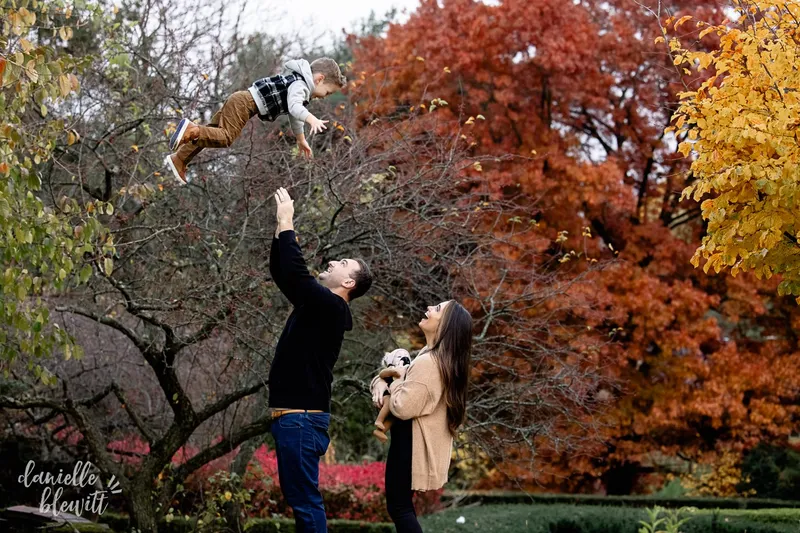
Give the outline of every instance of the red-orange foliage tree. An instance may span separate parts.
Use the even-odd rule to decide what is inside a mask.
[[[513,201],[521,217],[537,221],[543,231],[514,242],[536,253],[537,263],[525,266],[548,271],[559,252],[548,244],[564,231],[566,247],[579,248],[587,230],[602,239],[587,242],[590,258],[618,257],[613,266],[593,274],[593,289],[582,291],[583,301],[592,305],[575,313],[574,319],[588,322],[586,333],[570,342],[596,347],[601,339],[614,338],[595,355],[621,389],[602,393],[611,402],[604,441],[579,457],[564,457],[557,448],[539,442],[540,460],[534,473],[519,466],[528,462],[532,446],[508,445],[497,459],[508,480],[499,477],[491,482],[577,489],[601,478],[610,493],[636,490],[637,477],[670,456],[700,461],[725,449],[741,450],[765,439],[784,439],[798,429],[800,379],[798,348],[794,325],[800,315],[794,303],[773,295],[774,286],[748,277],[733,279],[704,275],[689,263],[703,230],[697,203],[679,200],[689,164],[676,151],[676,140],[663,134],[675,105],[677,92],[700,82],[697,70],[676,70],[665,46],[653,42],[661,32],[658,20],[689,13],[712,24],[724,20],[724,2],[671,0],[613,1],[507,0],[492,6],[471,0],[425,0],[405,23],[392,25],[384,38],[353,39],[358,77],[353,86],[354,98],[376,103],[363,116],[429,112],[431,106],[465,130],[463,141],[479,162],[480,178],[468,188],[496,201]],[[716,46],[714,34],[698,39],[699,29],[690,24],[666,30],[680,32],[682,40],[706,48]],[[482,275],[488,281],[502,275],[489,267]],[[507,154],[518,157],[496,161],[491,158]]]

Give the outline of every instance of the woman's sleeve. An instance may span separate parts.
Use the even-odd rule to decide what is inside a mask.
[[[418,364],[413,364],[408,367],[404,379],[395,379],[389,387],[390,395],[390,409],[393,415],[402,420],[425,416],[433,412],[441,396],[441,387],[436,387],[436,379],[438,379],[438,368],[432,362],[419,360]]]

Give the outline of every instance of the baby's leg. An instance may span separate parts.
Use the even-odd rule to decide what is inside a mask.
[[[385,443],[388,442],[388,438],[385,432],[382,431],[378,429],[373,430],[373,434],[381,443]]]
[[[390,405],[388,395],[384,395],[384,401],[377,418],[375,422],[375,425],[379,430],[384,431],[385,429],[385,422],[390,413]]]
[[[389,414],[385,419],[383,423],[384,427],[384,432],[388,432],[391,428],[395,419],[395,417],[389,413]]]

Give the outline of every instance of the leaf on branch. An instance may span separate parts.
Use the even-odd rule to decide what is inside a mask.
[[[70,79],[67,75],[59,75],[58,83],[60,92],[62,97],[65,97],[70,94],[71,90],[71,86]]]

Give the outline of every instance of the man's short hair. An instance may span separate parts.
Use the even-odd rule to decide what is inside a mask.
[[[337,62],[330,58],[319,58],[310,63],[312,74],[322,73],[325,77],[324,81],[338,86],[340,89],[345,87],[347,82],[346,77],[342,74],[339,66]]]
[[[371,271],[366,263],[360,259],[356,259],[360,269],[351,276],[355,282],[355,286],[349,291],[349,300],[352,301],[366,293],[372,285],[373,279]]]

